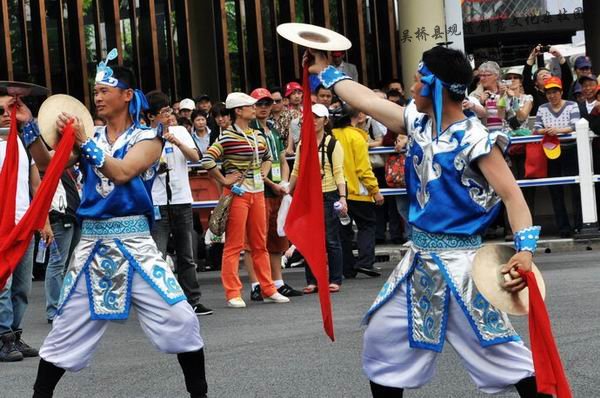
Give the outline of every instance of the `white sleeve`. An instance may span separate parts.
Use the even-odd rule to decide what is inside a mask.
[[[404,108],[404,116],[405,130],[409,136],[412,135],[413,131],[417,124],[416,122],[426,115],[419,112],[418,113],[414,99]]]
[[[193,139],[191,135],[185,127],[181,126],[170,126],[169,128],[169,132],[173,133],[177,139],[190,148],[195,149],[196,149]]]

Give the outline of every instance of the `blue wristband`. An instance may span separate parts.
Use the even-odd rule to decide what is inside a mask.
[[[515,233],[514,236],[515,249],[519,252],[524,251],[530,251],[533,255],[537,248],[537,243],[539,239],[541,230],[541,226],[534,226],[525,228]]]
[[[41,133],[38,125],[36,121],[33,119],[23,125],[22,130],[22,140],[26,148],[27,148],[40,137]]]
[[[101,168],[104,165],[105,157],[104,153],[91,138],[89,138],[85,143],[81,145],[82,155],[90,164],[97,168]]]
[[[317,76],[318,79],[323,86],[328,89],[332,88],[336,83],[342,80],[346,80],[348,79],[352,80],[351,77],[340,71],[335,68],[334,66],[330,65],[319,73]]]

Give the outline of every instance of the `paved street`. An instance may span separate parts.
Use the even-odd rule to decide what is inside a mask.
[[[317,296],[301,297],[286,305],[251,304],[246,310],[226,309],[217,272],[200,273],[206,305],[216,309],[215,315],[201,318],[202,333],[206,343],[207,371],[210,397],[368,397],[368,383],[361,370],[360,359],[362,331],[359,327],[360,318],[375,297],[384,279],[361,279],[348,281],[333,299],[337,342],[331,344],[322,331]],[[555,333],[575,397],[600,397],[600,373],[598,362],[600,355],[600,300],[598,296],[600,281],[600,255],[597,251],[540,255],[536,260],[543,270],[549,295],[547,302],[552,319]],[[185,387],[176,357],[157,353],[142,333],[134,317],[128,323],[111,325],[90,368],[79,373],[65,375],[56,392],[56,397],[186,397]],[[405,397],[478,397],[487,395],[478,393],[451,347],[447,345],[439,360],[437,373],[432,383],[420,390],[406,392]],[[1,398],[30,397],[38,360],[29,359],[17,364],[0,364]],[[38,348],[49,330],[44,314],[43,283],[35,282],[25,326],[25,340]],[[285,273],[288,282],[295,287],[303,287],[303,271],[295,269]],[[513,318],[516,326],[527,341],[526,318]],[[386,276],[395,264],[383,264]],[[516,397],[517,393],[509,393],[500,397]]]

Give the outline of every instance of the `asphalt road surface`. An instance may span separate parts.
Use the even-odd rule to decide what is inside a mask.
[[[291,304],[250,304],[246,310],[226,309],[218,272],[200,273],[205,305],[215,309],[215,315],[201,317],[202,333],[206,343],[207,375],[210,397],[369,397],[368,381],[362,373],[360,358],[363,332],[359,325],[362,315],[372,302],[385,278],[368,279],[363,277],[345,282],[341,292],[333,296],[336,342],[331,344],[322,331],[317,295],[296,298]],[[548,293],[547,303],[552,320],[555,335],[575,397],[600,397],[600,254],[596,251],[541,255],[535,258],[545,276]],[[175,356],[158,353],[145,337],[134,316],[127,323],[115,323],[109,327],[90,368],[75,374],[66,374],[57,388],[55,397],[187,397],[184,382]],[[446,344],[437,364],[437,372],[432,382],[420,390],[407,391],[404,397],[482,397],[486,395],[477,391],[450,345]],[[0,398],[31,397],[38,359],[27,359],[21,363],[0,364]],[[24,340],[38,348],[50,329],[45,320],[43,283],[35,282],[24,326]],[[284,273],[288,282],[299,289],[304,284],[304,272],[294,268]],[[514,324],[528,342],[526,318],[513,318]],[[381,264],[387,276],[395,264]],[[509,392],[499,397],[517,397],[516,392]],[[245,299],[250,294],[246,285]]]

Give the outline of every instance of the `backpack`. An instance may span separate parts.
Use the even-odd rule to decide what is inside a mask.
[[[319,145],[319,150],[321,153],[321,165],[324,177],[324,155],[326,154],[328,160],[330,164],[332,176],[334,172],[333,169],[333,154],[337,141],[333,134],[329,135],[330,139],[325,150],[322,145]],[[324,135],[324,140],[326,140],[327,135]]]
[[[403,154],[390,155],[385,164],[385,177],[388,187],[393,188],[406,188],[405,173],[405,164],[406,156]]]

